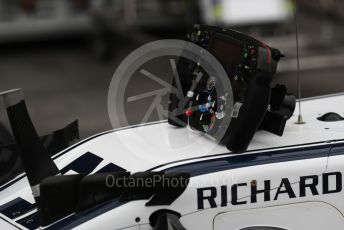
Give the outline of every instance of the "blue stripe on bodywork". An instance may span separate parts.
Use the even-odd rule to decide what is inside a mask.
[[[118,172],[126,172],[127,170],[119,166],[112,163],[110,163],[106,165],[98,171],[96,172],[99,173],[103,173]]]
[[[188,172],[192,176],[196,176],[228,170],[247,167],[267,164],[309,159],[315,158],[328,157],[330,150],[331,145],[318,146],[299,148],[295,149],[281,150],[240,155],[228,156],[223,158],[213,159],[185,164],[169,168],[163,171],[168,173],[173,172]]]
[[[14,219],[36,208],[35,204],[32,204],[25,200],[21,198],[17,198],[1,206],[0,207],[0,213],[11,219]]]
[[[211,157],[222,157],[220,156],[227,157],[231,154],[232,157],[233,155],[233,153],[229,152],[226,153],[216,154],[209,156],[205,155],[205,156],[191,158],[174,161],[170,162],[160,165],[154,167],[146,171],[153,171],[160,168],[165,167],[169,165],[177,163],[181,163],[185,161],[195,160],[199,160],[204,159]],[[288,149],[295,148],[307,145],[314,144],[327,144],[324,142],[313,142],[315,143],[302,144],[292,145],[275,147],[260,149],[255,149],[246,151],[245,154],[254,153],[260,152],[259,153],[276,150],[284,149],[284,148]]]
[[[60,170],[60,173],[63,175],[69,171],[70,170],[72,170],[78,173],[79,174],[88,174],[92,172],[103,160],[104,159],[90,152],[87,152],[79,157],[75,160],[68,164],[67,166]]]
[[[251,154],[228,156],[221,158],[208,160],[181,165],[164,170],[166,172],[187,172],[194,176],[202,175],[221,171],[233,169],[253,166],[267,164],[284,162],[317,158],[328,157],[331,145],[329,143],[328,145],[309,147],[291,149],[257,153]],[[70,229],[88,221],[114,208],[116,208],[124,204],[117,201],[115,201],[98,208],[96,207],[83,213],[72,215],[49,227],[48,229]]]
[[[48,230],[67,230],[71,229],[92,219],[109,211],[116,208],[120,207],[120,206],[125,204],[124,202],[120,202],[116,199],[108,202],[104,204],[99,205],[93,208],[89,209],[77,214],[74,214],[46,228]]]
[[[344,145],[342,144],[333,144],[331,147],[331,151],[330,156],[343,155],[344,153]]]
[[[36,229],[40,227],[40,223],[39,216],[38,212],[36,212],[28,216],[17,221],[17,223],[25,227],[30,230],[32,230]]]

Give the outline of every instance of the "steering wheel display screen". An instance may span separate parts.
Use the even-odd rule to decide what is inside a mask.
[[[213,40],[210,47],[210,51],[220,62],[223,66],[230,78],[234,76],[239,65],[241,61],[242,55],[242,51],[243,47],[241,42],[227,37],[222,35],[216,35]]]

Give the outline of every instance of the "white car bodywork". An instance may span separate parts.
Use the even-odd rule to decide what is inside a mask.
[[[188,129],[172,127],[165,121],[123,128],[103,133],[83,141],[56,155],[54,160],[59,169],[64,169],[66,175],[79,173],[73,162],[82,163],[83,156],[99,158],[99,162],[87,168],[88,173],[94,173],[111,163],[132,173],[145,171],[186,172],[191,174],[189,185],[182,195],[169,206],[145,206],[147,200],[132,201],[125,203],[112,201],[86,212],[70,215],[44,229],[122,229],[134,230],[151,229],[149,216],[157,210],[166,209],[181,213],[180,221],[186,229],[209,230],[239,230],[251,227],[270,227],[269,230],[283,229],[288,230],[301,230],[308,229],[321,230],[325,229],[338,230],[344,228],[344,193],[342,189],[342,175],[344,171],[344,121],[324,122],[316,119],[327,112],[335,112],[343,116],[344,94],[306,100],[302,101],[303,115],[306,125],[296,125],[297,114],[288,121],[283,137],[279,137],[264,131],[258,131],[247,152],[242,154],[232,154],[223,146],[219,145],[206,136]],[[24,200],[27,206],[35,203],[25,174],[20,176],[0,187],[0,229],[25,229],[37,220],[37,210],[34,205],[26,207],[14,206],[16,199]],[[267,191],[255,193],[252,191],[264,189]],[[12,217],[8,210],[12,211]]]

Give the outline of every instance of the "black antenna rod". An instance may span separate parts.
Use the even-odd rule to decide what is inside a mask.
[[[299,46],[298,21],[298,7],[297,0],[294,0],[294,5],[295,9],[294,16],[295,32],[296,40],[297,60],[297,66],[298,84],[298,88],[299,110],[298,119],[296,123],[297,124],[305,124],[305,121],[304,123],[302,113],[301,106],[301,98],[302,96],[301,91],[301,86],[300,67],[300,62],[299,57],[300,59],[299,52]]]

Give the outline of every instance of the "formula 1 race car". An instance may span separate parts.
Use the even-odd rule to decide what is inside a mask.
[[[25,171],[0,185],[0,229],[71,229],[190,230],[303,230],[344,229],[344,196],[343,192],[344,152],[344,123],[343,112],[344,94],[312,98],[302,100],[304,124],[296,123],[295,97],[287,93],[286,86],[277,85],[271,88],[270,83],[276,71],[278,61],[283,56],[280,51],[241,33],[209,26],[196,26],[188,36],[189,41],[213,54],[223,66],[230,87],[216,76],[206,74],[202,66],[183,60],[177,65],[182,74],[181,82],[174,81],[174,85],[182,85],[180,92],[171,92],[168,121],[161,121],[116,129],[98,134],[52,155],[42,143],[30,119],[21,90],[13,90],[0,93],[0,97],[4,98],[8,116]],[[182,96],[186,96],[187,102],[181,104]]]

